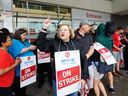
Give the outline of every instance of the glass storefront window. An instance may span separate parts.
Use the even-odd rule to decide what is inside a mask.
[[[23,28],[27,29],[28,26],[27,21],[27,15],[23,13],[17,12],[13,12],[13,19],[14,25],[14,29]]]
[[[50,11],[56,12],[57,14],[57,6],[47,5],[42,4],[41,6],[41,10]]]
[[[15,6],[15,7],[20,8],[26,8],[26,2],[22,1],[20,1],[14,0],[13,3]]]
[[[0,11],[0,27],[1,29],[3,24],[2,19],[2,15],[3,11]]]
[[[39,4],[33,3],[29,3],[28,6],[29,9],[33,9],[40,10],[41,9],[41,5]]]
[[[67,14],[67,13],[71,13],[71,8],[68,8],[60,7],[60,13]]]
[[[56,32],[56,29],[59,21],[60,23],[58,24],[65,23],[70,25],[71,23],[71,8],[61,7],[59,8],[59,12],[58,10],[58,6],[56,5],[52,5],[35,2],[28,1],[27,3],[27,1],[23,0],[14,0],[13,4],[16,6],[12,8],[14,8],[13,11],[14,9],[13,15],[14,25],[14,29],[20,28],[24,28],[28,29],[30,34],[29,33],[31,39],[32,38],[37,38],[37,32],[38,34],[41,30],[43,25],[44,20],[48,17],[50,16],[52,22],[49,28],[48,29],[48,30],[50,34],[48,34],[48,38],[53,38]],[[28,3],[28,9],[26,9],[27,4]],[[60,21],[61,19],[61,22]]]

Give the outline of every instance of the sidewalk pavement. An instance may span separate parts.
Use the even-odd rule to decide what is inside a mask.
[[[128,73],[124,70],[121,70],[125,76],[121,76],[120,78],[116,77],[114,77],[114,83],[115,91],[116,93],[114,95],[109,92],[107,88],[108,82],[107,77],[106,79],[106,74],[102,80],[104,85],[106,88],[108,95],[109,96],[128,96],[128,74],[125,73]],[[44,85],[40,88],[38,88],[36,87],[36,83],[34,83],[28,86],[27,88],[27,92],[28,96],[53,96],[52,92],[52,88],[50,86],[48,82],[48,78],[46,78],[45,81]],[[91,90],[91,94],[88,96],[95,96],[93,90]]]

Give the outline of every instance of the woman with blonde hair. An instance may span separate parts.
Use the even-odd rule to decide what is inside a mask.
[[[80,44],[76,39],[74,39],[75,34],[74,36],[74,31],[72,31],[71,26],[70,26],[67,24],[62,24],[58,26],[57,32],[54,39],[50,41],[49,42],[46,38],[47,32],[46,34],[47,30],[47,29],[50,24],[50,20],[48,17],[45,22],[41,32],[39,34],[37,41],[37,47],[40,51],[44,51],[52,53],[51,54],[51,59],[52,57],[54,61],[54,53],[60,51],[60,52],[63,51],[76,50],[80,50],[81,53]],[[56,87],[56,83],[55,68],[55,62],[53,62],[52,73],[53,73],[52,75],[53,91],[53,96],[57,96],[56,90],[57,91]],[[73,92],[75,93],[68,94],[68,96],[78,96],[78,92]],[[83,57],[85,57],[83,53],[83,55],[81,54],[80,53],[81,57],[85,58]]]

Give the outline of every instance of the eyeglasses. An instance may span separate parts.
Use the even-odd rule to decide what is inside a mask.
[[[69,32],[69,30],[67,29],[59,29],[58,32]]]

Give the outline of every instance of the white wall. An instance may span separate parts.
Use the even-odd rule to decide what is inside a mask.
[[[97,26],[98,25],[101,23],[106,23],[106,22],[111,20],[111,15],[108,13],[104,13],[91,11],[78,9],[72,8],[72,20],[73,18],[72,23],[73,28],[76,28],[74,29],[78,28],[81,20],[87,20],[85,21],[89,24],[94,24],[94,22]]]
[[[3,2],[2,1],[3,5],[3,13],[6,18],[3,20],[3,27],[8,28],[10,32],[13,32],[13,24],[12,11],[12,0],[2,0]]]
[[[112,5],[112,9],[113,13],[117,13],[123,11],[128,10],[128,0],[113,0]]]
[[[0,10],[2,10],[2,0],[0,0]]]
[[[58,4],[68,6],[79,8],[91,10],[94,10],[98,11],[96,10],[103,12],[112,13],[112,2],[109,0],[32,0],[34,1],[47,2],[47,3]]]

